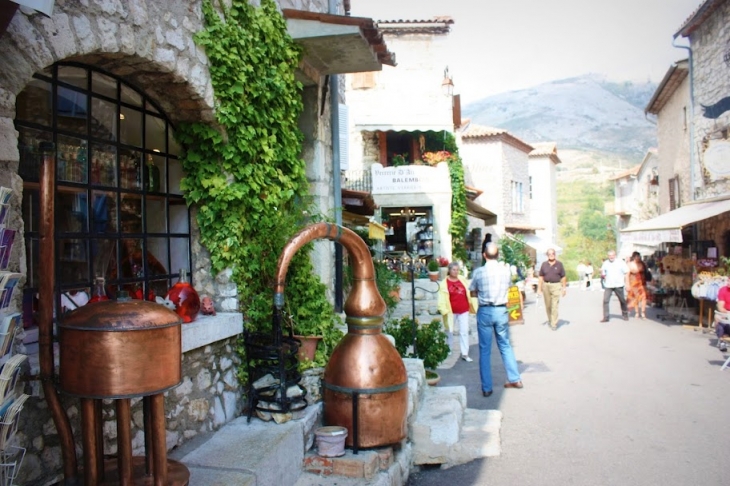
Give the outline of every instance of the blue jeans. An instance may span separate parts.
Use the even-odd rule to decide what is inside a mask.
[[[492,332],[495,336],[497,345],[500,352],[508,381],[513,383],[521,380],[517,364],[509,339],[509,332],[508,315],[506,307],[496,307],[480,306],[477,313],[477,324],[480,356],[479,365],[482,391],[492,391],[491,357],[492,341]]]

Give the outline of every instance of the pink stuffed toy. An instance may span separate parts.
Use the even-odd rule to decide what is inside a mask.
[[[202,298],[201,303],[201,313],[204,315],[211,315],[216,316],[216,311],[212,299],[207,296]]]

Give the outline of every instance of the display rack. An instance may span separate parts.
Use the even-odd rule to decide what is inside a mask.
[[[16,230],[6,228],[5,223],[12,191],[5,187],[0,187],[0,486],[11,486],[18,475],[26,450],[14,444],[18,427],[18,418],[29,395],[17,391],[21,365],[28,357],[22,354],[15,354],[15,343],[18,330],[22,328],[21,314],[9,310],[13,293],[22,274],[7,271],[9,256]]]

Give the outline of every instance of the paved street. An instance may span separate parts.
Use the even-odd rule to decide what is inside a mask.
[[[730,465],[725,460],[730,452],[730,369],[720,372],[724,356],[715,346],[714,335],[688,329],[673,321],[661,322],[656,316],[665,313],[663,309],[648,309],[648,320],[621,321],[617,298],[612,298],[610,323],[600,323],[602,292],[571,289],[561,303],[559,331],[551,331],[545,321],[544,306],[536,306],[532,295],[525,310],[526,324],[511,327],[511,336],[525,386],[522,390],[495,388],[492,397],[482,398],[479,382],[477,345],[470,347],[474,363],[449,360],[453,367],[441,370],[441,385],[466,385],[469,407],[499,409],[504,413],[501,456],[449,469],[424,471],[411,475],[409,486],[448,485],[528,486],[533,485],[651,485],[730,485]],[[495,385],[504,382],[504,372],[496,346],[492,354]]]

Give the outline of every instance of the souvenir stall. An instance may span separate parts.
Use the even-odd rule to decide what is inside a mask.
[[[650,300],[658,307],[664,308],[666,312],[657,316],[662,320],[674,320],[678,322],[687,323],[694,320],[695,313],[694,308],[696,303],[690,292],[696,271],[695,262],[688,253],[688,249],[676,245],[667,252],[658,252],[656,260],[656,271],[652,273],[653,277],[652,282],[647,285]]]

